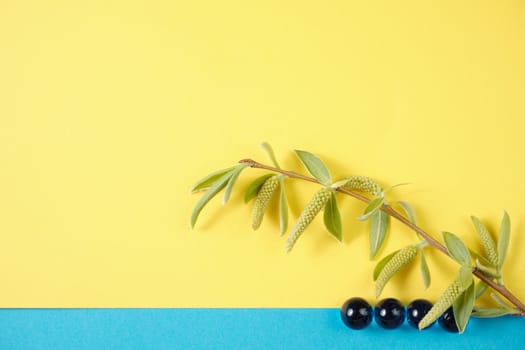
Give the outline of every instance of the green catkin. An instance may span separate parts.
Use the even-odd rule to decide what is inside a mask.
[[[497,253],[495,248],[495,244],[490,234],[485,226],[481,222],[478,218],[472,216],[472,220],[475,227],[479,234],[481,242],[487,257],[488,261],[494,266],[498,266],[498,258]]]
[[[381,187],[377,183],[371,179],[365,176],[350,176],[347,180],[342,187],[351,190],[356,190],[367,193],[373,195],[379,195],[381,191]]]
[[[286,251],[290,252],[297,240],[307,227],[313,220],[319,212],[323,209],[327,202],[330,198],[332,194],[333,189],[329,188],[324,188],[319,190],[310,201],[302,212],[299,218],[288,237],[286,244]]]
[[[389,280],[394,276],[396,272],[409,262],[416,256],[418,251],[416,247],[411,245],[406,247],[402,249],[392,257],[380,272],[376,281],[375,287],[375,291],[376,297],[379,297],[384,287]]]
[[[449,285],[443,294],[430,310],[419,323],[418,326],[419,330],[426,328],[433,322],[441,316],[454,302],[461,294],[464,290],[461,286],[459,279],[457,279]]]
[[[252,212],[252,227],[255,231],[260,227],[265,212],[271,198],[275,192],[279,184],[278,176],[272,176],[265,181],[257,195]]]

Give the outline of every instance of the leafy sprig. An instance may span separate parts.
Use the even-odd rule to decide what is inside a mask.
[[[321,211],[324,210],[323,221],[328,233],[339,241],[343,241],[343,221],[338,205],[338,194],[344,194],[355,198],[367,204],[362,213],[356,219],[362,222],[369,221],[370,259],[374,258],[384,243],[389,224],[390,217],[395,218],[417,233],[418,242],[388,254],[377,263],[373,276],[376,286],[376,295],[378,298],[384,287],[397,272],[410,263],[419,255],[419,262],[424,289],[428,288],[431,282],[431,276],[424,252],[425,248],[430,247],[437,249],[457,262],[460,267],[457,275],[419,325],[421,330],[436,319],[448,308],[452,306],[458,328],[461,334],[465,329],[471,316],[482,317],[496,317],[510,314],[517,315],[525,315],[525,305],[504,286],[501,272],[509,246],[510,230],[510,220],[508,214],[504,212],[496,242],[485,225],[475,216],[471,217],[475,230],[478,234],[483,248],[483,255],[468,248],[458,236],[446,231],[442,233],[444,245],[417,225],[416,212],[407,201],[393,202],[401,211],[396,210],[387,200],[386,195],[393,186],[383,191],[377,182],[365,176],[352,175],[333,182],[331,174],[324,162],[315,154],[302,150],[296,150],[295,153],[311,177],[295,172],[281,169],[271,146],[266,142],[260,146],[268,155],[274,166],[265,165],[249,159],[241,160],[238,165],[214,172],[197,182],[191,189],[193,193],[205,191],[192,212],[191,225],[193,229],[203,207],[223,189],[223,205],[227,203],[237,180],[243,170],[249,167],[263,169],[271,172],[255,179],[248,187],[243,200],[247,203],[255,198],[252,214],[252,226],[254,230],[259,228],[271,199],[279,192],[279,223],[281,235],[286,233],[288,225],[288,207],[285,188],[285,179],[299,179],[319,184],[323,187],[315,193],[304,209],[289,233],[285,250],[291,251],[302,234]],[[491,293],[491,297],[496,305],[489,307],[475,306],[475,302],[490,288],[497,293]],[[509,300],[509,304],[500,295]]]

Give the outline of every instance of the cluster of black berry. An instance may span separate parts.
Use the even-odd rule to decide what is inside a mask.
[[[429,301],[422,299],[413,300],[406,308],[401,304],[399,300],[392,298],[383,299],[373,308],[366,300],[356,297],[346,301],[341,308],[341,316],[343,321],[349,328],[356,329],[362,329],[366,327],[374,320],[381,327],[385,329],[394,329],[400,326],[406,318],[408,324],[417,329],[419,321],[423,318],[432,307],[432,305]],[[443,313],[438,320],[441,327],[447,331],[457,333],[458,331],[452,309],[451,307]],[[431,327],[434,324],[430,324],[427,328]]]

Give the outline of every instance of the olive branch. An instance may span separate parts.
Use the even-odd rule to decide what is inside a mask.
[[[458,274],[418,325],[419,329],[423,329],[434,322],[443,312],[452,307],[458,329],[462,333],[465,329],[471,316],[480,317],[497,317],[505,315],[525,315],[525,305],[504,285],[501,271],[508,249],[510,234],[510,219],[505,211],[499,229],[497,243],[493,240],[491,233],[477,217],[472,216],[471,219],[482,243],[483,254],[468,248],[454,233],[442,232],[444,245],[418,226],[414,209],[405,201],[398,201],[391,204],[386,199],[386,195],[394,186],[383,190],[377,182],[365,176],[350,176],[333,182],[329,170],[320,158],[312,153],[302,150],[294,150],[297,156],[311,176],[304,175],[293,171],[283,170],[277,161],[273,150],[267,142],[260,146],[266,151],[274,166],[266,165],[250,159],[241,159],[238,165],[214,172],[200,180],[191,189],[192,193],[205,191],[192,212],[191,225],[193,229],[201,211],[210,200],[223,190],[223,204],[227,203],[237,179],[243,170],[249,167],[266,170],[270,172],[255,179],[247,188],[244,198],[245,204],[255,198],[252,213],[252,229],[257,230],[260,226],[270,201],[275,194],[279,191],[279,223],[281,236],[286,233],[288,225],[288,209],[285,187],[285,180],[290,179],[302,180],[322,185],[305,207],[288,235],[286,243],[286,251],[290,252],[302,234],[319,213],[324,210],[323,219],[327,231],[339,241],[343,240],[341,215],[338,207],[336,194],[348,195],[367,204],[363,214],[358,217],[358,221],[369,221],[370,259],[374,258],[385,240],[390,218],[398,220],[416,233],[420,241],[391,253],[378,262],[373,273],[376,297],[379,297],[385,285],[399,270],[419,256],[421,274],[425,289],[431,284],[431,276],[426,261],[424,250],[429,247],[436,249],[457,262],[460,266]],[[489,294],[497,305],[490,307],[479,307],[474,304],[490,288],[497,293]]]

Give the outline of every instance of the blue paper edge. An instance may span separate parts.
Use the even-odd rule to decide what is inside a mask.
[[[179,308],[175,309],[0,309],[0,349],[186,349],[352,349],[380,349],[401,348],[405,349],[451,349],[483,347],[488,348],[521,348],[525,340],[525,319],[521,317],[506,317],[495,319],[472,319],[465,333],[461,335],[446,332],[437,325],[427,330],[419,331],[405,324],[394,330],[385,330],[372,323],[366,330],[356,331],[348,328],[340,321],[339,309],[325,308],[314,309],[308,308],[291,309],[273,308]]]

